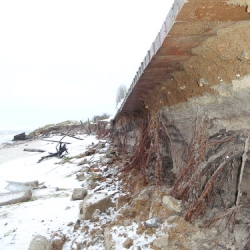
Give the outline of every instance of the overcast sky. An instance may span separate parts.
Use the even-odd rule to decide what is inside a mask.
[[[105,112],[111,114],[115,114],[115,104],[117,88],[123,83],[129,87],[140,65],[161,27],[174,1],[168,0],[70,0],[66,1],[62,0],[33,0],[29,1],[23,0],[0,1],[0,129],[35,129],[51,123],[56,123],[67,120],[84,120]]]

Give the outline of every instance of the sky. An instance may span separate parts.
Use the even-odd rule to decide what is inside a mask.
[[[29,0],[9,0],[0,2],[0,130],[25,129],[34,129],[49,124],[53,124],[68,120],[80,120],[84,121],[96,115],[106,113],[112,115],[116,113],[116,94],[120,84],[129,87],[139,67],[162,25],[173,3],[171,0],[128,0],[124,1],[114,0],[66,0]]]

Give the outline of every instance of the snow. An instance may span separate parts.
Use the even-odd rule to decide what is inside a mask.
[[[33,190],[33,200],[28,202],[4,206],[0,207],[0,241],[1,249],[9,250],[20,249],[28,249],[30,242],[35,235],[40,234],[49,238],[52,232],[59,230],[69,237],[77,236],[70,226],[66,226],[70,222],[76,222],[78,218],[79,208],[79,201],[71,201],[72,189],[81,187],[80,183],[75,177],[74,173],[81,168],[75,164],[55,164],[62,161],[55,157],[50,158],[38,163],[37,162],[41,157],[46,155],[50,152],[54,153],[57,143],[39,140],[40,141],[33,141],[21,144],[15,144],[9,148],[4,148],[0,149],[0,193],[6,193],[9,191],[4,188],[8,185],[8,181],[24,182],[38,180],[40,184],[42,181],[47,188],[43,189]],[[84,152],[91,143],[96,144],[98,141],[94,135],[80,135],[85,140],[77,140],[67,137],[67,142],[73,142],[67,146],[69,154],[66,157],[71,157]],[[46,153],[27,152],[22,150],[27,147],[32,148],[45,149]],[[61,137],[54,137],[50,140],[56,140],[61,139]]]
[[[0,203],[7,202],[7,201],[17,199],[23,196],[24,192],[17,192],[19,193],[5,194],[1,194],[0,197]]]
[[[71,158],[82,154],[87,151],[89,146],[95,145],[100,141],[93,135],[78,135],[82,140],[77,140],[73,138],[65,137],[64,141],[71,142],[67,146],[69,152],[66,156],[71,161],[64,164],[60,163],[62,160],[55,157],[48,158],[39,163],[37,163],[42,156],[46,156],[49,152],[54,153],[57,143],[48,141],[37,140],[21,143],[15,143],[5,148],[0,149],[0,193],[8,193],[7,186],[9,180],[12,184],[19,183],[23,183],[37,180],[40,184],[46,186],[46,188],[32,190],[32,199],[29,201],[0,207],[0,243],[1,249],[10,250],[28,249],[31,240],[37,235],[41,235],[50,240],[54,232],[61,232],[66,236],[67,240],[63,246],[63,250],[69,250],[78,249],[79,245],[86,244],[84,249],[95,250],[104,250],[104,228],[108,226],[113,221],[119,212],[114,207],[110,207],[107,212],[98,214],[99,221],[85,220],[81,220],[79,229],[74,231],[74,226],[79,217],[79,203],[82,201],[73,201],[71,198],[74,188],[88,187],[90,179],[99,174],[104,177],[114,174],[111,178],[107,177],[105,181],[100,182],[98,181],[94,182],[97,186],[92,189],[88,189],[88,194],[95,194],[90,198],[89,202],[94,202],[107,196],[111,197],[113,204],[119,196],[123,194],[120,186],[121,182],[115,175],[117,170],[98,163],[100,172],[85,172],[86,180],[80,182],[76,178],[76,173],[83,168],[90,168],[90,165],[100,162],[101,158],[105,163],[105,155],[110,143],[102,141],[106,146],[93,155],[82,158]],[[122,245],[128,236],[133,240],[135,246],[141,246],[141,249],[150,249],[150,243],[157,237],[163,234],[169,227],[168,222],[163,222],[156,231],[155,235],[151,235],[144,233],[140,235],[136,231],[139,225],[135,223],[129,226],[115,226],[110,229],[112,240],[115,244],[116,249],[125,249]],[[26,147],[47,150],[43,153],[39,153],[23,151]],[[88,163],[78,166],[78,162],[84,159],[87,159]],[[51,140],[60,140],[62,136],[55,136],[48,139]]]
[[[117,105],[116,110],[117,111],[118,111],[123,103],[125,97],[121,99]]]
[[[130,238],[133,240],[134,245],[139,246],[143,249],[152,249],[150,248],[145,248],[145,245],[148,244],[157,237],[155,235],[151,236],[145,234],[145,231],[142,235],[138,235],[136,232],[137,228],[138,228],[138,224],[134,223],[132,225],[128,226],[117,226],[113,227],[111,232],[112,236],[112,238],[116,243],[116,250],[124,249],[123,244],[128,236]]]

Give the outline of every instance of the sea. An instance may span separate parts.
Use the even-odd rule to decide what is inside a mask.
[[[25,132],[27,136],[30,132],[33,132],[30,130],[21,130],[23,131],[19,130],[0,130],[0,148],[4,147],[3,146],[3,143],[13,143],[13,141],[12,141],[15,135],[20,134],[24,132]]]

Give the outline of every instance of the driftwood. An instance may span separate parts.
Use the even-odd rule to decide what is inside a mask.
[[[77,124],[76,124],[70,128],[67,133],[63,136],[59,142],[60,142],[68,135],[71,130],[75,128]]]
[[[90,128],[89,128],[81,121],[80,121],[82,125],[86,130],[86,131],[88,134],[89,136],[91,133]]]
[[[42,152],[40,153],[45,152],[47,152],[45,150],[37,149],[25,148],[24,151],[31,152]]]
[[[67,135],[69,137],[71,137],[75,139],[81,140],[85,140],[83,139],[75,136],[64,134],[66,133],[62,133],[60,134]]]
[[[53,140],[43,139],[43,141],[55,142],[67,144],[72,144],[68,142],[60,142],[62,141]]]
[[[55,153],[50,153],[49,155],[41,157],[41,159],[37,162],[39,163],[43,160],[50,157],[59,156],[59,157],[65,152],[69,153],[68,152],[66,147],[66,143],[62,142],[59,142],[59,147],[58,149],[58,144],[56,148],[57,152]]]
[[[72,144],[67,142],[62,142],[63,139],[67,136],[68,136],[69,132],[74,128],[75,128],[76,124],[70,128],[67,132],[59,141],[53,140],[46,140],[44,141],[58,142],[58,143],[56,147],[57,152],[55,153],[50,153],[49,155],[41,157],[41,159],[37,162],[39,163],[45,159],[51,157],[57,156],[60,157],[64,152],[68,153],[66,146],[66,144]]]

